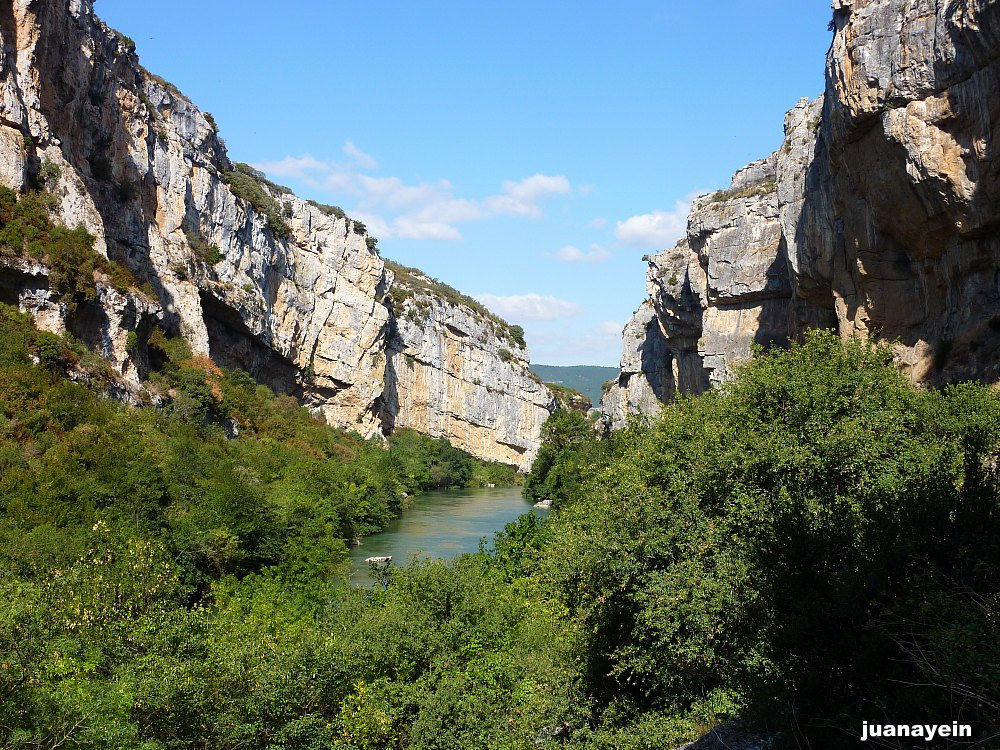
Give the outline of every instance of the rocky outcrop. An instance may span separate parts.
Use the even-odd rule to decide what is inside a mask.
[[[677,392],[678,373],[674,371],[675,355],[667,346],[666,339],[661,333],[652,303],[647,300],[640,307],[625,326],[623,337],[623,351],[620,376],[605,389],[602,399],[602,409],[605,419],[614,430],[626,426],[629,415],[642,414],[654,416],[659,412],[661,403],[672,399]]]
[[[402,423],[449,436],[457,446],[484,458],[513,461],[524,467],[536,451],[549,400],[536,388],[522,388],[527,371],[523,356],[507,363],[498,359],[501,346],[484,328],[468,336],[466,346],[441,346],[441,356],[432,356],[419,341],[439,339],[446,322],[466,315],[442,299],[426,330],[397,322],[388,296],[394,281],[363,227],[336,209],[307,202],[231,160],[212,120],[174,87],[140,66],[131,41],[103,25],[93,14],[92,0],[16,0],[0,5],[0,183],[21,190],[42,185],[56,195],[58,220],[69,226],[84,225],[96,238],[96,249],[152,286],[157,298],[147,310],[129,312],[129,303],[102,296],[103,334],[82,325],[85,340],[102,340],[98,349],[131,378],[142,379],[150,314],[168,331],[187,337],[195,352],[209,355],[221,366],[243,369],[277,391],[294,395],[333,423],[373,436]],[[419,378],[399,378],[397,337],[425,353],[427,371]],[[18,291],[8,291],[54,330],[71,325],[55,304],[33,305]],[[491,385],[487,397],[460,395],[456,382],[473,382],[479,372]],[[140,340],[125,355],[122,342],[131,330]]]
[[[389,425],[414,429],[436,437],[444,437],[471,452],[527,469],[534,456],[541,427],[553,406],[553,395],[528,371],[529,351],[514,341],[503,324],[468,305],[444,299],[425,288],[434,281],[418,275],[419,285],[409,286],[403,278],[393,279],[403,293],[395,293],[395,326],[389,349],[389,376],[387,380],[384,420]]]
[[[686,236],[675,248],[651,257],[648,270],[649,304],[655,312],[656,330],[638,342],[626,328],[621,391],[613,389],[603,404],[607,423],[621,424],[623,410],[653,413],[644,379],[634,379],[624,360],[645,359],[647,370],[682,361],[688,365],[656,398],[667,401],[677,392],[700,392],[725,380],[734,365],[750,356],[753,345],[783,345],[811,327],[834,327],[843,335],[891,341],[900,364],[915,383],[937,384],[964,379],[1000,380],[1000,170],[993,159],[1000,123],[1000,5],[983,0],[959,3],[924,0],[834,0],[834,39],[827,61],[825,94],[814,102],[802,101],[785,116],[785,141],[775,154],[736,173],[730,188],[694,202]]]
[[[42,262],[26,258],[0,258],[0,302],[14,306],[31,315],[40,329],[59,334],[69,332],[110,363],[121,376],[121,385],[131,393],[140,388],[140,375],[148,370],[145,348],[137,346],[140,340],[145,340],[160,317],[161,312],[158,304],[143,293],[133,289],[120,290],[107,279],[97,279],[95,285],[95,300],[72,307],[50,289],[48,268]]]

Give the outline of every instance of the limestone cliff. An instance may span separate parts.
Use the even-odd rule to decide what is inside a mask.
[[[652,413],[677,392],[700,392],[725,380],[733,364],[748,358],[753,344],[784,345],[810,327],[834,327],[844,335],[892,341],[899,362],[914,382],[933,384],[973,378],[995,383],[1000,377],[1000,173],[992,154],[1000,127],[1000,5],[984,0],[961,2],[922,0],[833,0],[833,43],[827,58],[825,95],[812,102],[802,101],[785,116],[785,141],[775,154],[738,172],[729,188],[694,202],[685,239],[672,249],[650,257],[647,275],[649,297],[626,329],[621,377],[604,402],[605,422],[619,426],[628,412]]]
[[[131,42],[99,22],[89,0],[10,0],[0,4],[0,183],[19,190],[43,186],[56,196],[58,220],[69,226],[84,225],[96,238],[97,250],[150,284],[156,299],[133,293],[119,300],[106,292],[91,308],[70,316],[45,291],[45,267],[0,270],[4,297],[36,313],[40,324],[55,330],[68,327],[90,340],[135,384],[146,374],[145,338],[154,323],[187,338],[196,352],[208,354],[221,366],[242,368],[277,391],[294,394],[332,423],[373,435],[403,424],[450,437],[454,444],[480,457],[529,464],[552,397],[528,379],[524,352],[517,348],[511,361],[501,360],[502,344],[472,313],[443,299],[430,300],[434,314],[414,324],[397,319],[389,296],[394,281],[362,225],[335,208],[306,202],[245,166],[231,163],[214,121],[171,85],[141,67]],[[402,376],[399,358],[412,349],[422,358],[420,377]],[[123,346],[129,330],[137,336],[138,346]],[[445,331],[469,330],[452,341]],[[489,386],[475,392],[475,378]]]
[[[553,405],[554,396],[528,371],[529,352],[511,328],[470,299],[415,270],[392,264],[395,323],[389,346],[389,375],[386,382],[385,420],[388,425],[411,428],[435,436],[442,436],[476,455],[488,454],[497,460],[527,468],[536,451],[537,437]],[[519,394],[517,399],[504,394]]]

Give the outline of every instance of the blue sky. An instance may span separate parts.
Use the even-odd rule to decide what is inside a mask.
[[[223,2],[98,0],[96,10],[106,22],[135,39],[142,63],[175,84],[216,119],[233,159],[255,164],[303,197],[336,204],[366,222],[385,256],[412,265],[484,301],[498,313],[524,326],[535,363],[618,365],[621,327],[645,296],[645,266],[640,256],[673,244],[683,231],[687,200],[695,194],[725,186],[734,170],[780,147],[784,112],[799,99],[821,93],[830,13],[828,0],[574,2],[348,2],[317,0]]]

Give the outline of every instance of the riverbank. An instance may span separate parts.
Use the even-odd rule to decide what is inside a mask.
[[[394,565],[405,565],[415,558],[433,558],[450,559],[465,553],[478,551],[482,539],[491,545],[495,533],[526,512],[547,513],[546,509],[535,509],[531,501],[522,496],[520,486],[510,485],[501,487],[467,488],[427,492],[411,497],[400,516],[387,524],[382,531],[362,538],[361,543],[351,548],[348,554],[351,565],[350,580],[353,584],[367,586],[372,583],[367,557],[392,556]]]

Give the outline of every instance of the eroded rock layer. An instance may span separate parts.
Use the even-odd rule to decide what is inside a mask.
[[[514,346],[511,361],[500,360],[501,345],[485,327],[455,346],[446,342],[447,319],[463,319],[474,330],[477,311],[437,299],[434,316],[417,326],[399,325],[388,298],[393,281],[363,227],[333,208],[311,204],[231,162],[213,120],[171,85],[142,68],[131,43],[96,19],[90,0],[9,0],[0,4],[0,183],[18,190],[45,186],[56,198],[58,220],[69,226],[83,225],[96,237],[97,250],[151,284],[156,300],[140,295],[118,300],[106,291],[101,331],[82,330],[121,371],[137,382],[146,374],[145,336],[156,320],[169,331],[185,336],[196,352],[210,355],[219,365],[242,368],[277,391],[294,394],[333,423],[373,436],[402,424],[445,435],[476,456],[527,465],[534,454],[552,396],[528,378],[524,350]],[[0,271],[9,282],[5,295],[36,314],[40,324],[56,331],[73,324],[44,293],[46,268]],[[399,377],[397,336],[420,350],[424,370],[420,377]],[[128,331],[137,335],[139,345],[124,349]],[[416,345],[424,338],[442,341],[439,347]],[[476,378],[489,387],[473,393]]]
[[[753,345],[783,345],[811,327],[834,327],[843,335],[891,341],[899,362],[914,382],[934,384],[966,379],[1000,381],[1000,162],[993,160],[1000,129],[1000,4],[984,0],[833,0],[834,40],[827,58],[825,95],[812,102],[802,101],[785,116],[785,141],[775,154],[736,173],[729,189],[696,200],[689,217],[687,235],[676,247],[651,257],[647,274],[649,297],[625,331],[622,377],[603,404],[607,423],[621,425],[626,412],[654,413],[647,391],[666,401],[677,392],[700,392],[725,380],[733,365],[748,358]],[[654,309],[656,329],[638,342],[630,329]],[[654,388],[665,365],[674,373],[667,388]]]

